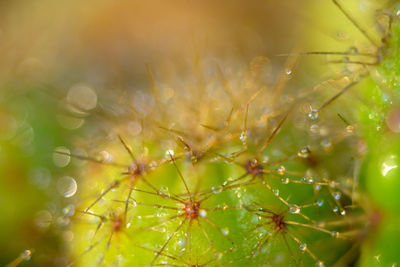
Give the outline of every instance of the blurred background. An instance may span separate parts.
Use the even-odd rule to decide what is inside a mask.
[[[0,265],[4,265],[18,258],[30,258],[24,250],[31,250],[33,259],[24,265],[37,266],[66,266],[69,255],[64,243],[74,237],[67,229],[69,222],[67,216],[71,208],[70,204],[79,190],[76,183],[77,177],[71,177],[79,167],[68,159],[53,154],[55,149],[66,151],[73,140],[88,141],[77,137],[98,129],[93,126],[100,122],[88,112],[99,106],[106,106],[110,95],[124,97],[115,93],[123,89],[146,91],[151,85],[145,65],[150,66],[156,79],[167,83],[190,75],[195,70],[193,62],[199,60],[205,64],[217,64],[233,70],[249,64],[256,57],[262,56],[269,59],[273,76],[281,72],[286,58],[276,55],[301,50],[328,50],[338,44],[346,48],[359,37],[330,1],[223,0],[219,1],[172,0],[124,1],[98,0],[81,1],[25,0],[1,0],[0,5],[0,213]],[[317,58],[318,62],[304,60],[296,68],[299,77],[296,81],[299,87],[315,81],[314,74],[322,71],[328,76],[335,72]],[[354,8],[361,20],[376,8],[371,1],[351,1],[348,8]],[[76,104],[71,115],[71,107],[66,108],[65,99]],[[365,17],[366,24],[372,22],[374,17]],[[96,146],[96,142],[92,140],[91,146]]]

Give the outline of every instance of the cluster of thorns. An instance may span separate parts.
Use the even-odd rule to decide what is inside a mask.
[[[287,170],[281,165],[287,161],[299,159],[296,154],[274,162],[263,162],[263,156],[294,108],[294,106],[280,118],[279,122],[254,153],[250,151],[246,142],[247,136],[247,120],[249,105],[260,93],[261,88],[236,110],[232,110],[224,123],[217,127],[201,125],[214,133],[214,137],[204,145],[196,149],[181,132],[169,128],[161,127],[172,135],[184,152],[175,153],[167,150],[167,157],[150,166],[150,160],[137,158],[127,142],[118,134],[118,139],[130,157],[131,163],[126,165],[107,162],[94,158],[59,152],[68,156],[125,169],[122,178],[115,180],[88,206],[83,210],[79,216],[95,217],[99,219],[93,239],[87,249],[69,263],[72,265],[106,239],[106,252],[112,244],[114,236],[122,234],[129,236],[128,229],[135,228],[135,222],[129,215],[137,206],[145,206],[174,212],[174,216],[167,216],[154,224],[137,227],[137,230],[157,231],[165,234],[165,240],[160,247],[135,246],[154,255],[148,264],[152,266],[206,266],[217,265],[222,266],[239,262],[243,265],[250,262],[261,259],[264,264],[273,262],[264,248],[279,237],[287,247],[291,262],[301,265],[304,254],[319,266],[323,266],[324,262],[302,239],[295,230],[303,229],[319,232],[335,238],[346,238],[346,234],[327,228],[330,224],[326,222],[318,222],[303,211],[313,207],[317,209],[323,205],[321,201],[311,202],[299,205],[291,203],[288,197],[283,197],[272,181],[278,180],[285,184],[294,184],[299,186],[311,186],[317,196],[323,191],[327,193],[323,198],[328,204],[330,211],[334,211],[339,216],[346,215],[346,207],[342,204],[340,185],[336,182],[325,178],[315,179],[304,179],[304,173]],[[218,161],[237,166],[244,172],[236,178],[225,180],[222,184],[207,190],[200,190],[202,178],[197,179],[195,188],[191,189],[186,178],[181,172],[179,163],[188,160],[194,165],[204,162],[213,162]],[[241,249],[239,242],[233,240],[226,229],[213,220],[209,215],[227,210],[246,212],[258,217],[260,222],[242,235],[254,234],[262,229],[260,238],[255,238],[250,250],[237,256],[227,256]],[[252,186],[257,186],[275,198],[284,209],[268,208],[269,203],[241,203],[236,206],[218,205],[214,207],[207,205],[218,193],[230,192]],[[149,178],[149,174],[168,164],[173,164],[184,192],[171,193],[154,184]],[[104,214],[96,214],[92,210],[107,194],[122,186],[129,189],[125,199],[114,200],[122,205],[122,209]],[[306,55],[326,55],[375,57],[377,61],[372,63],[356,61],[340,61],[332,63],[358,64],[364,67],[379,64],[379,54],[363,54],[353,49],[346,52],[312,52],[287,54],[291,56]],[[209,248],[199,254],[193,255],[192,229],[197,226]],[[354,79],[335,95],[309,114],[311,119],[361,80]],[[244,111],[244,121],[242,130],[237,134],[224,135],[231,121],[237,117],[240,111]],[[185,237],[184,248],[187,253],[186,257],[171,254],[168,249],[182,232]],[[227,154],[217,149],[218,145],[229,142],[240,136],[242,147],[239,151]],[[340,10],[376,48],[376,42],[351,17],[337,1],[332,1]],[[218,249],[205,226],[218,232],[227,245],[222,252]],[[277,80],[273,99],[279,99],[285,79]],[[156,203],[144,203],[136,200],[140,194],[151,195]],[[94,238],[101,227],[109,227],[108,236],[98,239]],[[172,222],[177,222],[171,231],[160,230],[159,227],[168,225]],[[306,154],[310,165],[314,165],[309,148],[301,152]],[[362,68],[360,78],[369,74]],[[288,60],[289,67],[293,67],[294,61]],[[164,200],[173,204],[159,204]],[[143,215],[143,219],[157,217]],[[299,249],[293,253],[294,244]],[[104,258],[100,258],[99,264],[103,263]],[[325,81],[314,89],[324,85]],[[304,156],[300,158],[304,164]],[[346,122],[339,114],[340,119]]]
[[[241,138],[243,147],[240,151],[224,155],[212,149],[205,151],[195,151],[182,136],[176,136],[177,143],[184,148],[183,152],[176,154],[172,151],[167,151],[167,157],[149,167],[149,160],[136,158],[131,148],[122,137],[118,136],[119,141],[129,155],[132,162],[128,165],[106,162],[94,158],[68,154],[79,159],[93,161],[100,164],[112,165],[118,168],[124,166],[127,170],[122,173],[122,178],[113,181],[105,189],[93,202],[82,211],[79,217],[86,216],[98,218],[98,223],[92,240],[88,248],[84,251],[69,264],[72,265],[106,239],[106,252],[112,244],[113,237],[122,234],[129,236],[128,228],[135,228],[135,222],[128,214],[138,206],[147,206],[176,213],[145,227],[137,227],[136,230],[146,230],[167,233],[166,240],[160,248],[151,248],[140,245],[135,245],[141,249],[155,253],[148,265],[153,266],[165,265],[170,266],[193,266],[226,265],[240,260],[249,262],[260,256],[262,249],[274,238],[281,236],[287,247],[293,262],[301,262],[301,256],[305,253],[313,259],[319,266],[323,266],[323,261],[319,259],[301,239],[294,234],[296,228],[305,228],[321,232],[334,237],[339,237],[338,232],[326,229],[303,212],[304,209],[323,206],[321,201],[301,205],[291,204],[288,199],[281,196],[278,190],[271,185],[271,181],[277,179],[284,184],[308,185],[318,189],[319,193],[324,187],[332,197],[327,199],[329,204],[333,207],[339,207],[338,211],[345,211],[340,201],[333,193],[337,183],[327,180],[315,181],[311,179],[298,179],[303,174],[284,169],[281,164],[296,157],[291,156],[275,162],[264,162],[260,159],[283,125],[290,113],[290,110],[284,116],[256,153],[252,153],[248,150],[246,141]],[[262,228],[272,230],[261,237],[246,256],[241,255],[236,258],[231,258],[225,261],[221,257],[238,250],[240,245],[235,243],[226,229],[209,218],[209,214],[227,210],[239,210],[250,213],[261,219],[261,223],[250,230],[250,234]],[[201,184],[201,179],[197,179],[196,188],[192,191],[178,165],[178,161],[188,161],[195,165],[203,161],[218,161],[239,166],[243,173],[239,177],[227,180],[222,184],[207,190],[200,190]],[[253,185],[263,187],[267,194],[272,194],[285,208],[281,210],[271,210],[267,208],[268,203],[259,204],[257,203],[243,204],[240,200],[237,206],[218,205],[214,207],[208,207],[207,202],[219,193],[233,191]],[[173,164],[185,192],[168,192],[152,183],[148,178],[150,173],[166,164]],[[105,214],[97,214],[91,210],[110,192],[122,186],[129,188],[125,200],[112,200],[119,203],[123,206],[119,211],[114,210]],[[192,252],[192,231],[192,227],[198,227],[208,245],[208,249],[194,259]],[[184,246],[188,254],[186,259],[168,253],[168,247],[179,233],[184,233],[185,239]],[[220,253],[204,225],[217,231],[225,241],[229,248]],[[145,203],[136,200],[138,194],[152,195],[155,203]],[[109,227],[109,233],[107,237],[96,240],[95,236],[102,227]],[[160,230],[160,227],[175,221],[178,225],[171,231]],[[199,263],[199,258],[205,258],[210,249],[214,257],[204,262]],[[293,244],[297,244],[302,255],[295,255],[291,248]],[[300,221],[288,218],[289,213],[299,217]],[[176,204],[158,204],[165,200]],[[270,261],[268,255],[264,255],[264,262]],[[246,157],[244,161],[239,162],[239,156]],[[148,189],[138,187],[139,182]],[[102,256],[98,263],[105,262]],[[156,218],[152,216],[141,216],[145,218]],[[247,105],[245,124],[247,119]],[[246,126],[242,129],[247,132]],[[289,176],[298,178],[287,178]]]

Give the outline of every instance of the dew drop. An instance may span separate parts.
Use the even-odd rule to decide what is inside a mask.
[[[186,246],[186,240],[184,239],[179,239],[181,240],[177,240],[179,241],[177,242],[180,247],[183,248]]]
[[[344,210],[343,210],[339,213],[343,216],[346,215],[346,211]]]
[[[204,218],[208,215],[207,214],[206,210],[202,209],[200,209],[199,212],[199,216],[203,218]]]
[[[29,261],[31,258],[32,253],[31,250],[25,250],[21,255],[20,257],[22,257],[20,258],[26,261]]]
[[[284,166],[280,166],[278,170],[278,173],[281,175],[285,174],[286,170]]]
[[[316,263],[316,267],[324,267],[325,266],[323,262],[321,261],[317,261]]]
[[[95,91],[91,88],[86,85],[82,84],[77,84],[69,89],[67,96],[67,100],[69,104],[73,105],[75,107],[80,111],[79,109],[90,110],[96,107],[97,103],[97,95]]]
[[[247,131],[242,131],[240,135],[240,139],[242,142],[246,142],[247,138]]]
[[[293,74],[291,69],[286,69],[285,72],[287,76],[286,79],[291,79],[292,78],[292,74]]]
[[[116,258],[118,262],[120,262],[124,259],[122,255],[120,253],[119,256],[118,254]]]
[[[352,46],[346,51],[350,54],[358,54],[358,52],[359,52],[357,47],[353,46]]]
[[[57,189],[59,193],[63,196],[67,198],[71,197],[76,193],[77,189],[77,184],[74,178],[68,176],[64,176],[57,181]]]
[[[353,133],[354,129],[354,126],[350,125],[349,124],[346,128],[346,132],[349,133]]]
[[[321,189],[321,185],[318,184],[314,186],[314,188],[317,192],[318,191]]]
[[[277,196],[279,196],[279,189],[273,189],[272,192]]]
[[[333,193],[333,195],[336,200],[340,200],[342,195],[341,192],[337,191]]]
[[[334,207],[333,207],[332,211],[333,209],[333,212],[337,213],[339,210],[340,209],[336,206]]]
[[[317,205],[320,207],[322,207],[324,203],[325,202],[321,199],[317,201]]]
[[[220,187],[212,187],[211,189],[214,194],[218,194],[222,192],[222,188]]]
[[[317,119],[318,117],[318,110],[314,109],[308,114],[308,117],[313,120]]]
[[[174,156],[174,150],[170,149],[166,151],[165,155],[169,158],[170,156]]]
[[[297,155],[301,158],[308,158],[310,154],[309,146],[307,146],[302,148],[301,148]]]
[[[229,233],[229,228],[226,227],[221,229],[221,233],[225,236],[227,236]]]
[[[282,184],[289,184],[290,180],[289,178],[282,178],[281,180]]]
[[[339,232],[335,231],[333,231],[332,233],[331,231],[331,236],[336,238],[339,237]]]
[[[305,251],[307,248],[307,244],[303,243],[299,244],[299,247],[301,251]]]
[[[75,211],[75,209],[74,205],[70,204],[69,205],[64,208],[63,208],[62,212],[64,215],[69,216],[69,217],[74,215]]]
[[[295,214],[299,214],[301,210],[299,206],[295,205],[291,206],[290,205],[289,211],[290,213]]]
[[[68,165],[70,161],[71,157],[67,154],[70,154],[70,150],[67,148],[62,146],[54,149],[53,157],[53,161],[56,166],[59,167],[64,167]]]

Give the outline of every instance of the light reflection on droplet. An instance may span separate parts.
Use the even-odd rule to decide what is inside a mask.
[[[74,178],[68,176],[64,176],[57,181],[57,189],[59,193],[63,196],[67,198],[71,197],[76,193],[77,189],[77,184]]]
[[[309,118],[313,120],[317,119],[319,115],[318,112],[319,111],[315,109],[311,111],[308,115]]]
[[[289,208],[289,212],[293,214],[299,214],[300,212],[301,211],[299,206],[295,205],[294,205]]]
[[[132,106],[137,112],[143,116],[145,116],[149,114],[152,110],[154,106],[155,102],[153,98],[149,95],[146,93],[142,91],[138,91],[134,94],[132,102]]]
[[[142,127],[140,123],[135,121],[131,121],[133,122],[129,122],[127,127],[130,134],[134,135],[135,136],[140,134],[142,130]]]
[[[229,228],[226,227],[221,229],[221,233],[225,236],[227,236],[229,233]]]
[[[339,237],[339,232],[335,231],[334,231],[331,233],[332,237],[336,237],[335,238]]]
[[[96,107],[97,103],[97,95],[95,91],[91,88],[88,86],[84,84],[77,84],[70,88],[67,95],[67,101],[72,105],[78,108],[86,110],[90,110]]]
[[[69,205],[64,208],[63,208],[62,212],[64,215],[69,216],[69,217],[74,215],[75,211],[75,209],[74,205],[70,204]]]
[[[70,154],[70,150],[68,148],[61,146],[56,148],[55,147],[53,154],[53,162],[56,166],[60,167],[64,167],[68,165],[70,161],[71,157],[68,155],[65,154]]]
[[[307,245],[308,244],[303,243],[299,244],[299,246],[300,250],[305,251],[307,249]]]
[[[207,211],[203,209],[202,209],[200,210],[199,211],[199,216],[203,218],[207,216]]]
[[[74,130],[79,128],[84,124],[85,120],[82,118],[77,118],[69,116],[67,116],[59,114],[58,116],[57,114],[57,119],[60,125],[64,128],[70,130]]]
[[[30,250],[25,250],[23,253],[22,252],[20,256],[21,258],[22,259],[26,261],[29,261],[31,259],[32,251]]]
[[[8,140],[12,138],[16,133],[18,125],[16,120],[12,117],[4,114],[0,114],[0,123],[1,127],[0,134],[0,140]]]
[[[29,182],[37,187],[41,189],[44,189],[48,187],[51,179],[51,174],[49,170],[45,168],[40,168],[32,170],[29,176]]]
[[[53,216],[52,216],[50,212],[46,210],[40,210],[42,211],[38,211],[35,216],[35,221],[34,219],[36,226],[37,226],[43,230],[47,228],[48,228],[52,221]]]
[[[381,166],[381,172],[382,176],[386,177],[387,175],[389,178],[388,174],[393,170],[397,168],[398,168],[397,161],[398,163],[397,156],[395,155],[389,155],[384,161]]]

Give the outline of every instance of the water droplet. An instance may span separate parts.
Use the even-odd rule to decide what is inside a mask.
[[[308,117],[313,120],[317,119],[319,114],[318,115],[318,110],[314,109],[308,114]]]
[[[303,243],[299,244],[299,246],[300,250],[305,251],[307,249],[307,245],[308,244]]]
[[[325,266],[323,262],[321,261],[317,261],[316,263],[316,267],[324,267]]]
[[[358,52],[359,52],[357,47],[353,46],[352,46],[346,51],[350,54],[358,54]]]
[[[200,209],[199,212],[199,216],[203,218],[207,216],[207,214],[206,210],[202,209]]]
[[[218,194],[222,192],[222,188],[220,187],[212,187],[211,189],[214,194]]]
[[[68,104],[72,105],[72,110],[75,111],[82,113],[82,109],[86,110],[90,110],[96,107],[97,103],[97,95],[96,93],[93,89],[86,85],[82,84],[77,84],[70,88],[68,92],[67,97]]]
[[[140,114],[138,115],[144,116],[148,115],[152,110],[155,104],[154,98],[150,95],[143,91],[136,91],[133,96],[132,102],[131,106]]]
[[[113,161],[114,160],[112,155],[106,151],[101,151],[99,154],[101,159],[103,162],[112,163]]]
[[[333,212],[337,213],[339,210],[340,209],[336,206],[334,207],[333,207],[332,211],[333,209]]]
[[[339,213],[343,216],[346,215],[346,211],[344,210],[343,210]]]
[[[39,168],[31,171],[31,172],[29,175],[29,182],[37,187],[41,189],[44,189],[48,187],[51,179],[51,174],[49,170],[45,168]]]
[[[291,79],[293,74],[291,69],[286,69],[285,72],[287,76],[286,79]]]
[[[8,115],[0,113],[0,125],[2,125],[2,128],[0,134],[0,140],[8,140],[15,136],[16,132],[17,134],[18,126],[18,122],[12,117]]]
[[[170,149],[165,152],[167,153],[165,153],[168,158],[171,156],[174,156],[174,150]]]
[[[335,231],[333,231],[332,233],[331,231],[331,236],[336,238],[339,237],[339,232]]]
[[[68,165],[70,161],[71,157],[69,156],[70,152],[71,151],[67,148],[62,146],[54,149],[53,157],[53,161],[56,166],[60,167],[64,167]]]
[[[116,258],[118,262],[121,262],[123,259],[123,257],[120,253],[119,256],[118,254]]]
[[[272,192],[277,196],[279,196],[279,189],[273,189]]]
[[[307,146],[302,148],[301,148],[297,155],[301,158],[308,158],[310,154],[309,146]]]
[[[290,206],[289,211],[290,213],[295,214],[299,214],[301,210],[299,206],[295,205],[291,205],[293,206]]]
[[[284,166],[280,166],[278,170],[278,173],[281,175],[285,174],[286,170]]]
[[[57,181],[57,189],[59,193],[63,196],[67,198],[71,197],[76,193],[77,189],[77,184],[74,178],[68,176],[64,176]]]
[[[25,250],[21,255],[20,257],[22,257],[20,258],[26,261],[29,261],[31,258],[32,253],[31,250]]]
[[[247,138],[247,131],[242,131],[240,135],[240,139],[244,144],[246,142]]]
[[[282,184],[288,184],[290,181],[290,179],[288,178],[282,178],[281,180]]]
[[[45,210],[41,210],[36,213],[34,221],[37,226],[42,229],[45,229],[49,227],[51,223],[53,218],[51,213],[49,211]]]
[[[333,195],[336,200],[340,200],[340,199],[342,195],[342,193],[338,191],[334,192],[333,191]]]
[[[321,189],[321,185],[318,184],[314,186],[315,191],[319,191]]]
[[[310,126],[310,129],[311,133],[316,134],[320,133],[319,132],[319,126],[316,124],[314,124]]]
[[[350,125],[349,124],[346,128],[346,132],[349,133],[353,133],[354,129],[354,126]]]
[[[69,216],[69,217],[74,215],[75,211],[75,209],[74,205],[70,204],[69,205],[64,208],[63,208],[62,212],[64,215]]]
[[[321,141],[321,146],[325,148],[325,149],[329,149],[332,145],[331,141],[327,139],[325,139]]]
[[[317,201],[317,205],[320,207],[323,206],[324,202],[325,201],[321,199]]]
[[[183,248],[186,246],[186,239],[179,239],[181,240],[177,240],[179,241],[177,242],[180,247]]]
[[[227,236],[229,233],[229,228],[226,227],[221,229],[221,233],[225,236]]]

